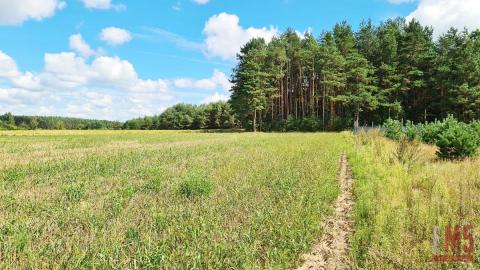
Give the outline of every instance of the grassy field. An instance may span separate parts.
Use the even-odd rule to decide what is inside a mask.
[[[353,246],[353,254],[358,265],[366,269],[480,269],[480,249],[478,243],[480,232],[480,159],[476,158],[453,162],[438,160],[435,155],[435,147],[418,144],[400,144],[386,139],[377,134],[362,135],[352,138],[353,147],[349,149],[349,156],[353,171],[356,206],[354,210],[356,229]],[[476,248],[473,253],[474,263],[443,263],[433,262],[433,255],[439,251],[434,251],[433,238],[433,230],[437,225],[440,230],[439,237],[444,241],[444,229],[447,224],[456,225],[470,224],[474,226],[474,235],[476,242]],[[443,250],[443,241],[440,241],[440,249]]]
[[[331,210],[331,206],[338,193],[337,171],[340,152],[347,147],[347,136],[339,134],[277,134],[122,131],[20,131],[0,133],[0,254],[0,269],[77,269],[86,268],[109,269],[206,269],[235,269],[286,268],[299,264],[299,255],[307,251],[321,234],[321,221]]]

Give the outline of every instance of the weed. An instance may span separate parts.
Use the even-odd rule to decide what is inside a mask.
[[[85,195],[85,188],[84,184],[72,183],[74,184],[70,184],[65,187],[64,188],[63,192],[66,200],[75,202],[76,201],[80,201]]]
[[[198,170],[194,170],[188,172],[183,178],[180,184],[179,192],[184,196],[191,199],[198,197],[207,197],[213,192],[214,188],[213,184],[206,173],[202,171]]]
[[[393,153],[394,159],[407,167],[407,169],[411,169],[416,162],[418,161],[419,157],[419,142],[415,140],[412,141],[407,138],[408,137],[402,136],[401,137],[396,145],[395,152]]]

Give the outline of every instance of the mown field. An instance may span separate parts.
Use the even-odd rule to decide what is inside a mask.
[[[300,255],[308,250],[321,236],[321,221],[330,211],[338,192],[337,172],[340,153],[349,145],[347,136],[340,134],[273,134],[146,131],[15,131],[0,133],[0,254],[0,269],[7,269],[225,269],[285,269],[298,264]]]

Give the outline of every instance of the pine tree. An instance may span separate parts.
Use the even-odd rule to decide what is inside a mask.
[[[369,64],[367,59],[357,52],[350,52],[346,59],[347,87],[346,92],[340,95],[334,97],[332,98],[350,107],[354,112],[354,127],[356,130],[359,126],[360,120],[360,113],[365,110],[373,110],[377,108],[379,104],[379,99],[376,86],[374,84],[374,71],[371,65]]]
[[[266,97],[264,89],[268,82],[267,77],[269,75],[262,70],[262,64],[266,56],[266,50],[265,40],[261,39],[253,39],[243,47],[239,56],[239,63],[233,81],[235,85],[232,89],[231,104],[237,111],[242,112],[244,116],[247,115],[251,118],[252,122],[251,126],[253,131],[257,132],[257,121],[258,115],[266,106]]]

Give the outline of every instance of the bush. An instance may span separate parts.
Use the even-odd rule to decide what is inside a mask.
[[[180,184],[179,192],[184,196],[190,199],[197,197],[204,197],[209,196],[212,192],[214,187],[210,180],[206,174],[200,171],[193,171],[184,176]]]
[[[394,140],[399,141],[405,138],[412,142],[419,139],[423,142],[429,144],[434,144],[439,148],[437,153],[438,157],[445,159],[460,159],[474,156],[478,147],[480,146],[480,122],[476,121],[469,124],[459,122],[451,115],[441,122],[437,121],[433,123],[415,125],[410,121],[404,126],[397,120],[387,120],[384,125],[386,137]]]
[[[447,118],[442,121],[436,121],[432,123],[421,125],[421,134],[420,136],[422,141],[428,144],[436,144],[439,139],[440,134],[445,130],[452,126],[458,125],[459,122],[451,115],[450,114]]]
[[[479,134],[480,137],[480,121],[475,121],[471,123],[471,126],[476,133]]]
[[[437,154],[440,158],[449,159],[460,159],[474,156],[480,143],[479,135],[473,127],[474,126],[463,123],[459,123],[447,126],[439,135],[438,140],[436,144],[439,148]]]
[[[419,126],[413,124],[413,122],[409,121],[407,121],[407,123],[405,127],[403,128],[403,132],[402,132],[406,138],[410,141],[414,141],[415,140],[420,139],[421,129],[419,128],[420,124]]]
[[[385,130],[385,136],[393,140],[399,140],[401,137],[403,133],[402,126],[401,122],[397,120],[388,119],[384,124],[383,126]]]

